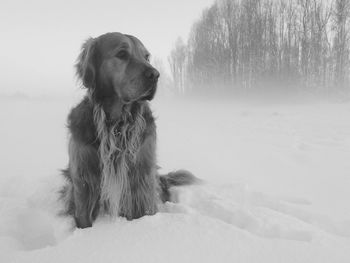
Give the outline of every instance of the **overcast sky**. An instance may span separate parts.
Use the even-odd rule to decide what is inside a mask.
[[[97,36],[106,32],[117,31],[134,35],[141,39],[154,56],[163,58],[165,62],[173,44],[179,35],[186,39],[194,21],[198,19],[203,9],[211,4],[214,0],[149,0],[145,1],[139,0],[100,0],[96,1],[82,0],[69,1],[31,0],[14,1],[1,0],[0,15],[0,32],[1,36],[0,47],[0,93],[18,92],[29,93],[43,93],[47,94],[61,92],[66,93],[76,88],[73,71],[73,65],[83,41],[89,36]]]

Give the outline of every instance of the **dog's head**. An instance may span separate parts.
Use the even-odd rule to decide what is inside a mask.
[[[90,38],[83,44],[81,52],[77,60],[76,68],[78,77],[82,80],[83,85],[91,91],[97,99],[102,99],[115,96],[122,102],[126,104],[136,101],[153,99],[155,94],[158,80],[160,74],[150,63],[149,58],[150,54],[141,42],[136,37],[119,33],[108,33],[95,38]]]

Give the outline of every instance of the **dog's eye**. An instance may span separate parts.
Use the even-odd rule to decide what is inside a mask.
[[[146,61],[149,62],[150,62],[150,55],[148,53],[145,57]]]
[[[118,58],[123,59],[127,59],[128,57],[128,52],[124,50],[122,50],[120,51],[116,54],[117,59]]]

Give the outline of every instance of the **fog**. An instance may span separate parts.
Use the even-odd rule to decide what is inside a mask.
[[[18,92],[31,96],[35,94],[40,95],[63,94],[71,96],[77,87],[74,76],[73,66],[83,41],[90,36],[95,37],[107,32],[122,32],[137,36],[151,52],[153,56],[161,58],[165,61],[177,36],[187,37],[189,30],[194,19],[199,16],[203,8],[211,3],[211,0],[191,1],[164,1],[158,0],[146,1],[113,1],[105,0],[97,2],[91,1],[45,1],[41,0],[27,1],[9,1],[5,0],[1,2],[0,19],[1,45],[0,54],[0,69],[2,73],[0,80],[0,93],[12,94]]]
[[[347,37],[349,24],[344,1],[331,5],[329,1],[317,1],[312,6],[309,1],[302,2],[292,1],[279,3],[269,0],[252,2],[232,0],[210,1],[192,1],[188,3],[184,1],[130,1],[102,1],[97,4],[91,1],[51,2],[36,0],[28,2],[3,1],[0,13],[1,44],[0,57],[0,69],[2,73],[0,80],[0,94],[7,95],[15,94],[29,96],[77,96],[81,94],[74,76],[73,66],[82,43],[90,36],[95,37],[107,32],[118,31],[134,35],[141,39],[152,55],[152,62],[161,72],[159,95],[189,97],[260,98],[272,100],[291,100],[315,99],[344,101],[349,99],[350,82],[349,77],[349,50],[350,44]]]

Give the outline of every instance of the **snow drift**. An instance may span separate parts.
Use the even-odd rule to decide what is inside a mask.
[[[65,120],[67,112],[73,104],[68,100],[40,101],[13,98],[2,101],[0,115],[2,126],[0,131],[1,145],[0,156],[2,172],[0,178],[0,262],[216,262],[350,262],[350,213],[348,207],[350,180],[348,175],[350,146],[350,105],[244,105],[196,103],[154,103],[154,111],[158,118],[159,152],[159,163],[165,171],[185,167],[207,182],[201,185],[172,188],[173,201],[160,206],[160,213],[131,221],[121,218],[113,219],[106,217],[99,218],[92,228],[82,230],[74,229],[72,219],[59,216],[60,205],[57,201],[57,191],[63,182],[58,170],[67,163]]]

